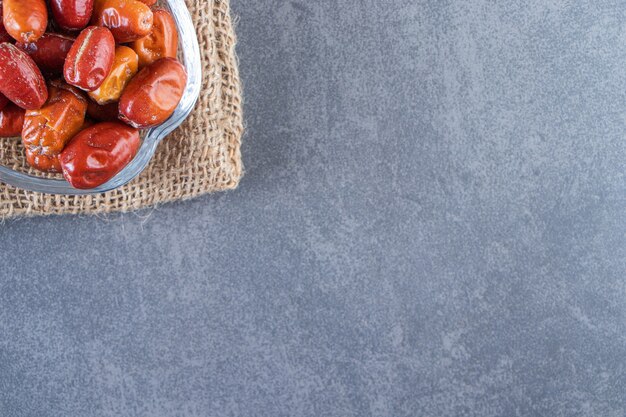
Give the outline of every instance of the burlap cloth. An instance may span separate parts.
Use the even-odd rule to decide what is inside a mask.
[[[242,175],[240,144],[243,131],[242,117],[241,89],[235,50],[236,41],[231,19],[228,0],[186,0],[196,26],[203,63],[203,86],[197,107],[186,121],[160,144],[154,159],[143,174],[125,187],[105,194],[90,196],[59,196],[28,192],[0,184],[0,221],[14,216],[61,214],[89,214],[130,211],[175,200],[192,198],[206,193],[236,188]],[[34,173],[26,166],[20,141],[15,139],[0,139],[0,164],[27,172]]]

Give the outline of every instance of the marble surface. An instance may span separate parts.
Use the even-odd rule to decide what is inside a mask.
[[[243,149],[247,173],[239,190],[133,214],[94,218],[64,217],[15,220],[0,226],[0,416],[90,416],[626,416],[626,140],[626,10],[623,1],[587,0],[330,1],[234,0],[244,83],[247,132]]]

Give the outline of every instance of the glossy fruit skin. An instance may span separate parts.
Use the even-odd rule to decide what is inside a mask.
[[[99,186],[107,182],[128,165],[135,156],[140,146],[139,131],[120,122],[103,122],[84,130],[72,139],[60,156],[60,160],[64,177],[72,186],[78,189],[91,189]]]
[[[23,42],[33,42],[40,38],[45,32],[48,24],[48,14],[46,4],[44,0],[3,0],[3,21],[5,29],[15,40]]]
[[[41,109],[28,111],[26,112],[22,134],[23,145],[34,154],[52,156],[60,154],[69,140],[78,133],[83,125],[87,108],[87,100],[81,91],[59,81],[50,82],[49,89],[50,97]]]
[[[55,22],[64,30],[71,31],[84,29],[89,23],[92,17],[94,0],[50,0],[49,2]]]
[[[91,26],[82,31],[74,43],[67,56],[64,67],[64,77],[68,84],[73,85],[87,91],[93,91],[99,88],[111,71],[115,55],[115,41],[111,33],[107,28]]]
[[[60,75],[63,71],[65,60],[75,40],[76,39],[63,35],[50,33],[46,33],[40,39],[35,42],[27,43],[17,42],[16,46],[29,54],[44,74],[49,75]]]
[[[3,42],[0,46],[0,93],[4,94],[10,101],[27,110],[38,109],[44,104],[48,97],[47,87],[44,79],[38,67],[30,56],[12,44]]]
[[[0,137],[15,137],[20,135],[24,121],[25,111],[19,107],[12,103],[8,103],[0,112]]]
[[[138,57],[134,50],[125,46],[117,46],[115,53],[115,57],[112,69],[109,75],[98,89],[89,93],[90,98],[101,105],[113,102],[118,101],[127,85],[131,79],[138,71]]]
[[[138,40],[132,43],[132,47],[139,56],[139,63],[140,69],[151,64],[159,59],[168,57],[173,58],[177,58],[178,44],[178,34],[175,20],[167,10],[160,8],[153,9],[154,19],[153,30],[149,35]]]
[[[145,4],[137,0],[95,0],[93,16],[91,22],[94,25],[106,27],[110,29],[117,43],[129,43],[148,35],[152,29],[153,23],[153,14],[150,8]]]
[[[55,155],[51,156],[39,154],[26,148],[25,152],[27,163],[32,167],[38,170],[43,172],[54,173],[59,173],[62,171],[61,166],[59,159],[59,155]]]
[[[87,112],[88,116],[97,121],[102,122],[112,122],[119,121],[118,114],[119,116],[118,103],[116,102],[111,103],[104,105],[100,105],[90,100],[88,104]]]
[[[11,41],[12,39],[5,30],[4,25],[2,21],[2,0],[0,0],[0,43]],[[8,105],[9,101],[4,95],[0,93],[0,110],[4,109],[7,105]]]
[[[163,58],[141,70],[131,81],[123,93],[119,103],[120,119],[134,127],[145,128],[157,126],[167,120],[173,113],[181,100],[187,81],[187,75],[185,69],[177,60],[170,58]]]
[[[137,0],[147,5],[148,6],[153,6],[156,2],[158,0]]]

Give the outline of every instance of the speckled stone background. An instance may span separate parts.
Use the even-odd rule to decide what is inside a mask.
[[[238,191],[134,214],[95,218],[66,217],[10,221],[0,226],[0,416],[392,416],[626,416],[626,3],[621,0],[290,1],[282,0],[233,0],[246,98],[245,177]]]

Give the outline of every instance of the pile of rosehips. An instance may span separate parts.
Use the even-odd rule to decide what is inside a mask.
[[[135,156],[140,146],[139,130],[159,125],[170,117],[181,100],[187,81],[186,70],[176,59],[178,46],[177,28],[173,17],[167,10],[153,6],[157,0],[0,0],[2,15],[0,27],[0,137],[22,136],[27,162],[40,171],[61,173],[74,188],[89,189],[104,184],[125,167]]]

